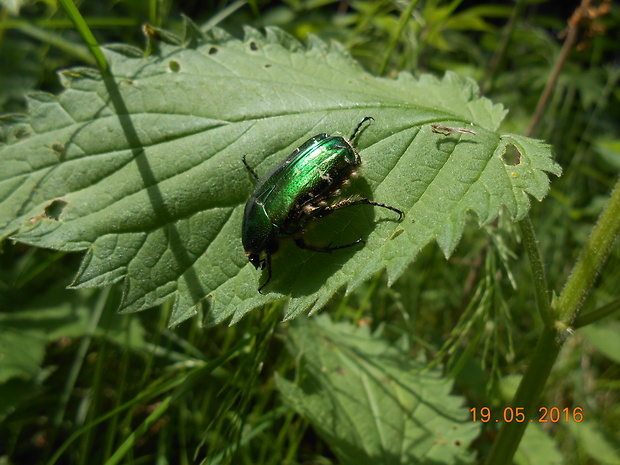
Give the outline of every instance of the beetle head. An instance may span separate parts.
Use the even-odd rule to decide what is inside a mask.
[[[261,244],[262,249],[260,249],[257,253],[256,249],[246,250],[246,255],[251,264],[257,269],[265,269],[270,256],[275,253],[279,250],[279,243],[277,239],[273,238],[269,238],[268,240]],[[260,258],[266,254],[267,258]]]
[[[251,253],[247,253],[247,257],[251,264],[257,269],[259,268],[264,269],[265,265],[265,259],[260,260],[260,255],[256,253],[250,252]]]

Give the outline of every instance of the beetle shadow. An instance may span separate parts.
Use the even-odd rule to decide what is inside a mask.
[[[299,248],[293,239],[300,235],[281,240],[279,252],[272,257],[272,278],[263,292],[275,291],[296,297],[312,294],[316,292],[350,260],[366,246],[363,242],[346,248],[325,252],[321,252]],[[354,205],[339,209],[325,217],[309,220],[302,237],[308,245],[316,247],[335,247],[354,243],[360,238],[365,242],[378,225],[386,221],[398,221],[397,213],[387,209],[371,205]],[[382,199],[374,199],[370,185],[362,176],[351,180],[351,185],[346,187],[340,195],[326,199],[329,204],[354,196],[380,202]],[[268,274],[265,269],[260,279],[265,280]]]
[[[472,144],[477,145],[479,142],[475,140],[466,139],[458,135],[451,134],[441,139],[438,139],[435,143],[436,148],[438,151],[450,154],[453,153],[457,146],[461,144]]]

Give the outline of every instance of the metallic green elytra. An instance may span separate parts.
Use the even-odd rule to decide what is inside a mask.
[[[312,137],[271,170],[266,176],[260,179],[256,173],[248,164],[244,155],[243,164],[258,182],[245,207],[242,230],[242,242],[247,257],[256,269],[267,267],[268,279],[258,288],[259,293],[268,284],[272,277],[271,256],[279,249],[279,241],[283,238],[293,236],[296,243],[300,248],[321,252],[328,252],[349,247],[364,242],[361,238],[352,243],[333,247],[317,247],[307,244],[303,238],[304,228],[308,221],[325,216],[339,209],[350,206],[364,204],[385,208],[398,213],[400,222],[404,213],[400,210],[365,198],[353,197],[340,200],[330,205],[326,200],[337,194],[361,163],[361,158],[352,143],[363,123],[374,118],[366,116],[357,126],[349,139],[339,136],[330,136],[324,133]]]

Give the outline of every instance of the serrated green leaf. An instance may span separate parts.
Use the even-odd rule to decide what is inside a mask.
[[[608,321],[603,324],[599,323],[590,325],[579,329],[578,332],[584,336],[590,344],[592,344],[600,353],[616,363],[620,363],[620,342],[617,337],[620,332],[620,323],[613,321]]]
[[[40,369],[45,353],[45,340],[42,333],[30,332],[26,333],[10,327],[4,327],[0,334],[0,383],[3,383],[12,378],[17,377],[26,380],[34,377]],[[2,321],[2,315],[0,315],[0,321]],[[27,340],[27,344],[23,343]]]
[[[27,380],[40,375],[45,354],[46,344],[61,338],[77,338],[92,334],[89,323],[94,305],[94,296],[87,295],[87,290],[73,295],[71,299],[62,298],[56,292],[48,293],[40,300],[45,302],[18,312],[0,312],[0,383],[15,377]],[[121,319],[113,319],[98,327],[94,335],[105,338],[125,348],[139,349],[145,346],[144,331],[138,319],[132,319],[128,326],[124,326]]]
[[[515,220],[523,217],[529,208],[529,194],[541,200],[550,185],[545,171],[560,175],[560,167],[552,161],[549,147],[535,140],[495,132],[506,111],[479,95],[476,83],[449,73],[441,80],[425,74],[418,79],[404,73],[393,79],[376,78],[364,72],[338,44],[328,46],[313,37],[307,49],[279,29],[267,29],[265,35],[249,28],[242,42],[215,28],[202,39],[193,32],[187,46],[158,42],[157,54],[139,58],[125,47],[112,46],[105,51],[114,78],[104,80],[95,69],[75,68],[59,73],[66,90],[58,96],[38,93],[29,98],[30,119],[1,128],[5,145],[0,146],[0,235],[36,246],[87,253],[74,283],[76,287],[102,286],[124,280],[122,311],[141,311],[175,296],[171,325],[195,315],[198,306],[208,302],[207,324],[238,319],[251,310],[277,298],[290,297],[286,317],[319,310],[340,288],[352,289],[384,268],[393,283],[423,247],[434,239],[448,256],[460,239],[468,211],[476,212],[482,224],[493,220],[504,206]],[[261,176],[311,136],[322,132],[348,134],[364,115],[376,119],[356,139],[364,164],[360,177],[345,194],[361,194],[407,212],[401,224],[386,212],[364,206],[343,210],[318,222],[309,236],[321,242],[337,244],[363,237],[366,245],[327,254],[298,250],[287,240],[273,262],[273,279],[261,296],[256,290],[264,278],[245,258],[240,242],[242,211],[254,184],[240,161],[243,154]],[[431,124],[470,130],[475,134],[449,131],[447,136],[433,132]],[[508,148],[518,151],[518,163],[505,162],[503,154]]]
[[[608,437],[608,434],[602,431],[599,423],[595,419],[587,419],[582,422],[569,421],[567,425],[572,434],[586,454],[595,463],[603,465],[620,465],[620,455],[618,452],[618,444]]]
[[[461,399],[450,394],[453,382],[442,377],[439,370],[421,373],[425,363],[412,360],[406,350],[399,350],[377,335],[371,335],[367,327],[353,328],[348,324],[333,324],[327,315],[296,321],[288,331],[286,341],[292,356],[304,368],[297,385],[278,376],[276,381],[286,403],[310,421],[343,464],[437,464],[473,463],[474,456],[466,450],[479,432],[481,424],[473,422]]]
[[[563,459],[562,455],[558,450],[557,446],[553,439],[548,433],[544,431],[540,424],[534,423],[528,425],[514,458],[515,465],[555,465],[563,463]]]

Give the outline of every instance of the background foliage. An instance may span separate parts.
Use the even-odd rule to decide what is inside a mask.
[[[241,463],[346,463],[350,452],[339,439],[330,441],[329,419],[305,397],[296,398],[292,380],[308,389],[317,389],[318,373],[298,345],[313,331],[342,331],[341,351],[353,350],[351,326],[363,328],[353,338],[368,338],[368,345],[395,344],[399,351],[384,353],[398,369],[415,374],[425,367],[465,404],[459,422],[472,430],[468,453],[451,452],[465,462],[485,458],[496,435],[497,425],[475,423],[462,414],[471,407],[500,411],[512,397],[543,325],[534,307],[535,293],[518,229],[503,218],[481,230],[472,222],[448,263],[435,245],[427,247],[402,277],[388,289],[385,276],[378,275],[351,294],[337,296],[322,312],[341,324],[331,327],[323,315],[319,325],[278,323],[282,310],[278,303],[246,317],[234,326],[203,329],[193,319],[173,331],[165,329],[171,305],[141,314],[117,315],[118,289],[66,291],[78,267],[80,257],[6,242],[1,260],[0,333],[3,361],[0,372],[0,453],[6,463],[93,463],[164,460],[185,463],[203,459]],[[466,5],[457,2],[287,2],[280,4],[233,2],[214,5],[122,1],[77,5],[99,41],[145,44],[139,28],[144,22],[181,32],[183,12],[197,23],[217,24],[241,38],[243,25],[278,25],[303,41],[311,34],[340,41],[371,74],[393,76],[400,70],[441,74],[448,69],[477,80],[487,96],[510,110],[501,130],[527,134],[531,116],[561,50],[560,33],[577,4],[558,5],[554,2]],[[559,293],[617,177],[620,162],[617,49],[619,13],[616,7],[590,24],[570,54],[534,135],[552,143],[565,176],[553,182],[550,196],[530,212],[552,289]],[[617,320],[609,318],[568,336],[553,370],[540,405],[584,409],[586,421],[530,425],[517,453],[517,463],[618,463],[618,373]],[[58,4],[51,2],[4,2],[1,13],[0,98],[3,113],[24,112],[24,95],[36,89],[58,92],[57,68],[95,63]],[[617,298],[620,275],[617,244],[585,305],[592,310]],[[454,463],[454,456],[423,456],[414,459]],[[325,379],[332,390],[344,382],[356,386],[361,381]],[[423,381],[413,376],[408,390],[417,393]],[[359,354],[350,360],[373,360],[369,354]],[[307,354],[320,353],[321,347],[306,349]],[[371,447],[364,452],[376,459]]]

